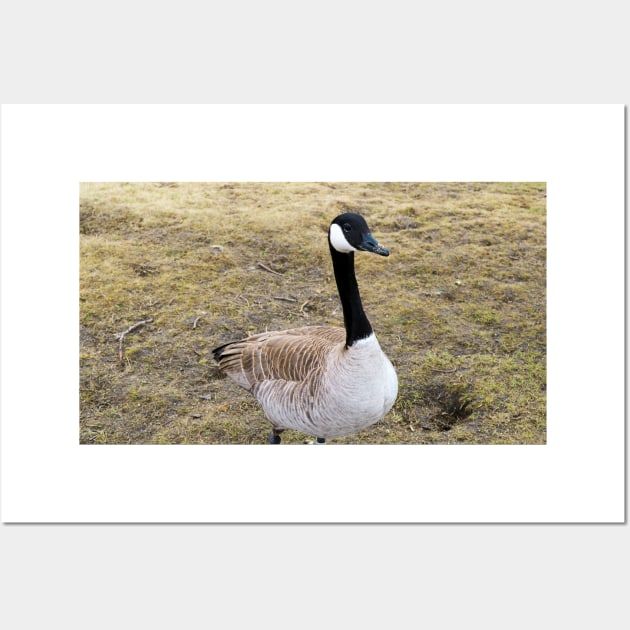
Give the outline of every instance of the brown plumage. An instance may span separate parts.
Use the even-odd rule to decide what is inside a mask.
[[[312,326],[262,333],[221,346],[212,351],[220,369],[246,390],[253,391],[256,385],[265,381],[278,380],[293,382],[302,382],[314,372],[323,368],[327,357],[334,348],[342,349],[346,338],[346,332],[344,328],[328,326]]]

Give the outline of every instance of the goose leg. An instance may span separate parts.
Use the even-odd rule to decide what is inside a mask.
[[[270,432],[268,440],[270,444],[280,444],[281,442],[280,432],[275,429],[274,429]]]

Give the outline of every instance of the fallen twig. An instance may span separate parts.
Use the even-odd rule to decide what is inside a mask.
[[[309,304],[309,300],[307,300],[299,306],[299,310],[303,317],[308,318],[308,313],[304,310],[307,305]]]
[[[297,299],[289,297],[277,296],[273,296],[273,299],[281,301],[291,302],[293,303],[297,303]]]
[[[196,329],[197,325],[199,320],[205,316],[203,314],[199,316],[195,318],[195,319],[192,326],[193,329]]]
[[[130,333],[146,324],[154,322],[153,318],[149,318],[149,319],[141,321],[131,326],[126,330],[120,334],[119,339],[119,359],[122,364],[124,354],[123,345],[125,336]]]
[[[262,269],[273,274],[281,276],[285,274],[276,271],[272,269],[266,265],[258,261],[257,266]]]

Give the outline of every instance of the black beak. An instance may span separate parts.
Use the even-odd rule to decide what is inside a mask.
[[[358,249],[362,251],[366,251],[374,253],[383,256],[389,256],[390,254],[389,250],[384,247],[380,246],[374,237],[369,233],[368,233],[363,236],[363,240]]]

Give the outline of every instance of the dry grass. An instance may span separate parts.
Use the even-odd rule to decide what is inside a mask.
[[[81,186],[81,331],[81,443],[265,443],[268,426],[254,398],[218,373],[208,352],[218,344],[257,332],[309,324],[343,324],[326,241],[327,224],[339,212],[351,210],[365,214],[375,237],[393,253],[388,259],[357,254],[357,273],[365,308],[383,347],[398,370],[400,387],[397,404],[384,420],[364,432],[331,443],[544,444],[546,435],[545,184],[535,183],[258,183],[203,184],[157,183],[110,184],[88,183]],[[119,335],[138,321],[154,320],[125,335],[123,361],[119,357]],[[283,443],[303,443],[309,436],[286,431]]]

